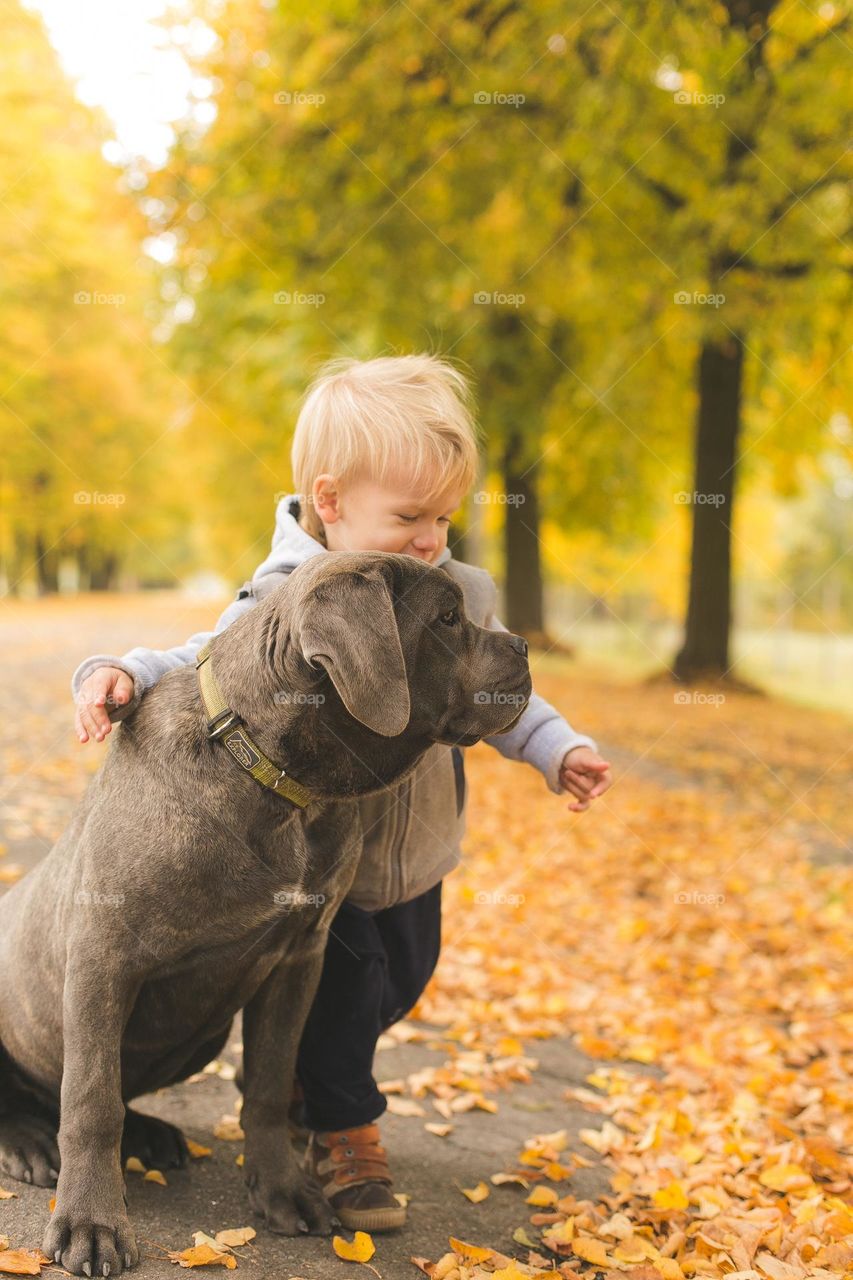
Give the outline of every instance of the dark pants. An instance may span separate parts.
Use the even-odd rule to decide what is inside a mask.
[[[441,881],[421,896],[372,914],[345,901],[332,921],[321,978],[301,1039],[297,1061],[297,1076],[304,1093],[306,1127],[321,1131],[345,1129],[375,1121],[388,1106],[373,1077],[374,1052],[380,1034],[410,1011],[420,996],[437,964],[441,939]]]

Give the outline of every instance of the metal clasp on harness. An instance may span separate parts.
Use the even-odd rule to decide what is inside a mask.
[[[225,708],[207,721],[207,735],[209,739],[215,740],[238,724],[243,723],[242,717],[230,708]]]

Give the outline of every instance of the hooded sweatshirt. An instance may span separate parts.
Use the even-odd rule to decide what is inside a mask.
[[[358,800],[364,836],[363,852],[347,901],[370,912],[381,910],[423,894],[459,864],[465,816],[465,783],[461,748],[434,743],[408,777],[376,794]],[[125,672],[133,679],[134,691],[132,701],[110,713],[111,722],[119,722],[133,713],[145,692],[170,670],[194,662],[201,647],[275,588],[295,566],[327,549],[298,524],[299,496],[287,494],[278,501],[271,550],[217,621],[213,630],[194,633],[184,644],[164,651],[137,647],[123,655],[97,654],[86,658],[72,674],[71,689],[76,702],[82,682],[100,666],[112,666]],[[552,705],[534,693],[516,725],[510,731],[484,740],[504,757],[529,763],[540,771],[552,793],[563,794],[558,772],[566,752],[581,745],[597,750],[594,739],[576,732]],[[446,547],[432,564],[445,570],[461,586],[467,616],[475,623],[498,630],[507,630],[495,615],[497,589],[487,571],[455,560]]]

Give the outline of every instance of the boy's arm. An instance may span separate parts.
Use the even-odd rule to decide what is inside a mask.
[[[533,692],[525,710],[515,726],[508,732],[483,739],[507,758],[526,762],[532,765],[542,773],[550,790],[556,794],[565,794],[559,779],[560,767],[567,752],[575,747],[586,746],[597,752],[598,745],[591,737],[576,732],[558,711],[542,697]],[[487,619],[485,625],[494,630],[508,631],[493,613]]]
[[[138,706],[145,691],[153,686],[167,672],[192,662],[206,641],[226,628],[256,603],[252,594],[244,595],[242,591],[237,598],[223,611],[212,631],[200,631],[189,637],[183,644],[167,650],[156,650],[143,647],[135,647],[122,656],[99,654],[88,657],[74,671],[71,681],[72,695],[76,703],[82,682],[98,668],[105,666],[115,667],[127,673],[133,681],[134,688],[133,697],[126,705],[114,708],[108,712],[110,722],[115,723],[129,716]]]

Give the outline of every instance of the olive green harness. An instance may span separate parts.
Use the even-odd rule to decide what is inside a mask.
[[[265,755],[249,735],[241,716],[229,707],[222,695],[212,669],[209,640],[198,652],[196,662],[201,696],[208,716],[207,735],[210,740],[221,740],[239,765],[263,785],[300,807],[305,807],[314,797],[310,790],[289,776]]]

